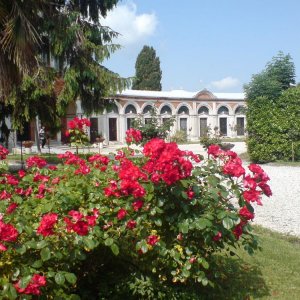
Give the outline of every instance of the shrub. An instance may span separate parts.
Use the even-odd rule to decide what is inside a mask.
[[[182,143],[187,142],[187,135],[186,131],[181,130],[177,130],[173,136],[171,137],[171,141],[178,143]]]
[[[251,160],[255,162],[266,162],[278,160],[300,160],[300,120],[299,116],[300,94],[300,87],[291,88],[283,92],[281,96],[276,100],[272,101],[264,97],[261,97],[248,101],[247,120],[248,139],[247,140],[248,150]]]
[[[0,249],[3,253],[0,268],[1,298],[17,299],[18,295],[30,300],[37,295],[42,299],[50,298],[65,299],[90,299],[109,294],[116,287],[116,293],[134,299],[150,297],[163,298],[165,294],[171,295],[170,287],[197,282],[201,285],[213,285],[219,275],[214,258],[216,253],[229,252],[230,246],[241,246],[251,254],[258,246],[249,222],[254,216],[253,202],[261,203],[261,194],[271,195],[267,176],[258,165],[249,165],[250,174],[246,175],[239,159],[233,151],[222,151],[216,144],[208,148],[210,159],[201,163],[199,157],[191,152],[179,150],[175,143],[167,143],[160,139],[154,139],[144,145],[143,156],[136,156],[134,151],[128,147],[109,157],[96,154],[86,160],[68,152],[58,156],[65,162],[55,167],[49,166],[40,157],[32,157],[27,161],[28,169],[15,175],[2,171],[0,178],[0,211],[2,215],[0,222]],[[130,130],[131,142],[141,137],[138,133]],[[111,286],[111,278],[117,281],[115,287]],[[174,298],[182,292],[174,290]],[[127,270],[124,277],[120,276],[123,270]],[[92,277],[96,282],[89,282]]]

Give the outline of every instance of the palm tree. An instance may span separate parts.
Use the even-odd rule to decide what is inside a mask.
[[[0,0],[0,101],[4,101],[6,97],[11,91],[14,85],[20,82],[24,74],[28,74],[34,70],[37,66],[36,55],[37,50],[41,43],[39,35],[36,29],[37,22],[40,18],[38,14],[44,1],[36,0],[28,0],[24,1],[18,0]]]

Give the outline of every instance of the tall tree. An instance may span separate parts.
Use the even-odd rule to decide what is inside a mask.
[[[43,0],[0,0],[0,37],[1,41],[0,50],[0,93],[6,105],[12,109],[13,123],[15,128],[22,127],[23,122],[32,119],[36,114],[50,122],[52,117],[60,117],[69,103],[79,98],[81,99],[83,108],[87,114],[97,111],[102,111],[109,103],[106,99],[112,94],[128,86],[128,80],[123,79],[100,64],[120,47],[112,43],[112,38],[117,36],[116,32],[107,27],[101,25],[102,18],[106,16],[107,11],[111,9],[117,4],[118,0],[55,0],[51,1]],[[43,104],[49,111],[38,109]],[[42,104],[36,106],[36,102]]]
[[[267,63],[265,69],[261,72],[257,74],[253,75],[250,83],[245,85],[244,86],[246,97],[249,101],[258,97],[266,97],[270,100],[274,100],[278,98],[284,90],[288,89],[290,86],[295,84],[295,67],[291,57],[289,54],[285,55],[280,51],[277,55],[273,57],[271,61]]]
[[[273,57],[272,61],[267,64],[264,70],[260,73],[252,76],[251,82],[244,86],[247,100],[247,124],[248,138],[247,140],[248,152],[252,160],[258,162],[266,162],[278,159],[288,159],[292,157],[290,149],[292,143],[298,147],[299,142],[298,140],[299,136],[294,134],[291,130],[287,130],[285,125],[287,124],[282,118],[289,118],[287,113],[289,110],[283,109],[282,106],[288,106],[296,107],[292,98],[299,94],[300,91],[290,92],[289,88],[295,84],[295,68],[290,55],[285,55],[280,51],[277,56]],[[296,119],[294,118],[292,123],[288,123],[293,126],[292,124]]]
[[[160,66],[160,59],[156,56],[156,52],[153,47],[150,47],[145,45],[139,54],[137,58],[135,66],[136,72],[135,79],[134,77],[132,88],[136,90],[150,90],[161,91],[162,87],[161,84],[162,72]]]

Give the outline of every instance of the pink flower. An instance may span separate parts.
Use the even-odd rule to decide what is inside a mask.
[[[47,165],[47,164],[46,160],[43,159],[38,156],[33,156],[29,158],[26,161],[27,166],[28,168],[33,167],[42,168]]]
[[[13,196],[5,190],[3,190],[0,194],[0,200],[6,200],[11,198]]]
[[[126,131],[126,140],[127,144],[131,144],[129,143],[135,142],[137,143],[141,141],[142,140],[142,136],[141,131],[138,130],[133,128],[130,128],[130,129]]]
[[[6,159],[7,156],[9,152],[7,149],[0,145],[0,160],[2,160]]]
[[[250,164],[248,167],[250,171],[254,173],[258,173],[259,174],[264,172],[263,170],[259,165],[255,164]]]
[[[209,155],[211,155],[215,158],[222,154],[223,152],[218,145],[211,145],[209,146],[207,151]]]
[[[118,212],[117,217],[120,221],[121,220],[125,218],[128,213],[127,212],[125,209],[121,208]]]
[[[259,205],[261,197],[261,192],[256,190],[251,189],[253,190],[244,191],[243,194],[244,197],[247,202],[257,202]]]
[[[55,233],[53,232],[54,226],[57,222],[58,218],[58,214],[54,213],[49,213],[43,216],[40,224],[37,230],[37,233],[43,235],[44,237],[47,236],[52,235]]]
[[[26,175],[26,172],[23,170],[19,170],[18,173],[19,177],[22,178]]]
[[[234,177],[239,177],[245,174],[245,170],[241,165],[240,160],[236,159],[231,159],[223,166],[223,170],[224,174],[227,174]]]
[[[144,202],[142,200],[138,200],[134,202],[133,201],[132,206],[134,211],[136,211],[140,210],[143,206]]]
[[[213,238],[213,239],[215,242],[219,241],[222,237],[222,233],[220,232],[218,232]]]
[[[5,222],[0,221],[0,239],[1,241],[12,242],[16,241],[17,238],[19,234],[17,230],[13,225],[4,223]]]
[[[129,229],[134,229],[135,228],[137,223],[135,223],[137,222],[133,220],[129,220],[127,223],[126,227]]]
[[[245,219],[246,220],[253,220],[254,218],[254,214],[251,212],[250,212],[246,206],[245,206],[241,208],[239,212],[239,215]]]
[[[189,199],[193,199],[193,198],[195,194],[191,188],[190,187],[186,193]]]
[[[20,288],[20,281],[15,284],[14,286],[16,289],[18,293],[22,294],[35,295],[39,295],[41,294],[40,287],[42,287],[46,285],[46,277],[38,274],[34,274],[29,284],[24,288]]]
[[[159,240],[159,237],[155,235],[152,235],[148,236],[147,240],[147,244],[152,245],[150,246],[154,246]]]
[[[6,210],[6,213],[9,214],[13,213],[18,206],[18,204],[13,202],[13,203],[10,204]]]

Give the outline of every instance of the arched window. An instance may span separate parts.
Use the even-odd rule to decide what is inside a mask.
[[[153,108],[151,105],[146,105],[143,110],[143,114],[147,114],[151,113],[151,112]]]
[[[185,106],[181,106],[178,111],[179,116],[181,114],[187,114],[188,116],[189,112],[189,109]]]
[[[118,108],[116,104],[111,104],[111,105],[107,110],[108,113],[113,113],[118,114],[119,112]]]
[[[171,115],[172,113],[172,111],[170,107],[166,105],[162,107],[160,113],[161,115],[166,114]]]
[[[198,111],[198,114],[204,114],[208,115],[209,113],[209,109],[205,106],[201,106]]]
[[[131,104],[130,104],[126,107],[125,112],[125,114],[136,114],[137,112],[135,107]]]
[[[221,106],[218,110],[218,114],[225,115],[223,114],[228,115],[229,115],[229,111],[227,107],[223,106]]]
[[[245,114],[245,107],[241,106],[238,106],[235,111],[235,114],[238,115]]]

